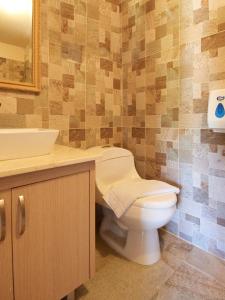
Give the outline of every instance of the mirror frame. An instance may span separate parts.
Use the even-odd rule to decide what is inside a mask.
[[[33,4],[32,13],[33,14],[32,19],[32,71],[33,83],[13,81],[5,80],[6,81],[0,80],[0,89],[9,89],[32,92],[40,92],[40,0],[32,0],[32,6]]]

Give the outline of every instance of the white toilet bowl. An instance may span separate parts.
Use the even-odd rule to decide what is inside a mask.
[[[160,195],[143,198],[136,201],[119,220],[110,209],[105,207],[103,209],[104,217],[100,229],[100,235],[107,243],[119,253],[128,259],[144,265],[149,265],[157,262],[160,258],[160,249],[157,229],[168,223],[171,219],[176,209],[176,203],[177,199],[175,194],[168,194],[164,195]],[[119,243],[116,236],[120,236],[124,238],[124,243]]]
[[[114,249],[123,256],[128,259],[144,265],[149,265],[157,262],[160,258],[160,250],[158,233],[157,229],[167,224],[171,219],[176,209],[177,197],[175,193],[159,194],[138,199],[134,202],[120,218],[117,217],[102,198],[104,191],[113,183],[125,178],[128,179],[140,178],[135,169],[133,155],[127,150],[120,148],[113,147],[107,148],[96,147],[91,151],[95,151],[101,154],[100,159],[96,161],[96,183],[97,187],[96,200],[103,208],[103,219],[100,228],[100,236]]]

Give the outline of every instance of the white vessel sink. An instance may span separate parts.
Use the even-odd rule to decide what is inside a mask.
[[[58,130],[50,129],[44,129],[33,128],[29,129],[0,129],[0,160],[18,159],[21,158],[39,156],[49,154],[52,150],[59,132]]]

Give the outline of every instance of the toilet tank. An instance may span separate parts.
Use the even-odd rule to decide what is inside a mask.
[[[135,167],[133,154],[128,150],[122,148],[116,147],[95,147],[89,150],[94,152],[100,156],[96,161],[96,184],[99,190],[102,194],[107,190],[109,186],[118,181],[130,178],[135,178],[139,177]]]

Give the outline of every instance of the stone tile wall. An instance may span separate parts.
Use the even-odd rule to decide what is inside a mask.
[[[135,155],[137,168],[140,174],[147,178],[157,178],[171,182],[181,187],[177,212],[167,229],[182,238],[220,257],[225,259],[225,134],[212,132],[207,126],[207,111],[209,91],[214,89],[225,88],[225,50],[224,34],[225,30],[225,1],[203,0],[198,1],[181,0],[143,0],[139,1],[131,0],[122,2],[123,68],[123,138],[124,146],[132,150]]]
[[[167,227],[168,230],[198,246],[225,259],[225,134],[212,132],[207,126],[207,108],[209,91],[218,88],[225,88],[225,0],[203,0],[123,0],[120,4],[120,0],[66,0],[62,1],[42,0],[41,48],[42,66],[42,89],[40,95],[18,92],[0,91],[0,127],[50,127],[60,129],[59,143],[83,148],[108,143],[122,145],[134,152],[138,172],[144,177],[161,179],[179,185],[181,189],[177,213]]]
[[[168,178],[173,182],[178,182],[178,131],[180,73],[179,46],[179,9],[178,0],[163,1],[161,0],[142,0],[140,1],[123,1],[122,5],[123,67],[123,127],[124,145],[133,151],[136,155],[136,163],[140,174],[149,178]]]
[[[215,1],[211,0],[193,1],[182,0],[180,10],[180,22],[181,26],[180,33],[180,87],[181,95],[179,107],[179,162],[180,184],[182,188],[181,197],[179,205],[179,215],[171,227],[174,232],[183,238],[204,249],[220,257],[225,258],[225,153],[225,133],[215,133],[207,127],[207,114],[208,98],[210,90],[225,88],[225,42],[224,38],[225,34],[225,1]]]
[[[0,127],[45,127],[56,128],[60,130],[59,143],[83,148],[96,145],[110,143],[121,144],[121,76],[122,72],[121,39],[121,18],[119,0],[98,0],[94,1],[84,0],[67,0],[61,1],[41,0],[41,92],[37,95],[31,93],[15,92],[0,90]]]

